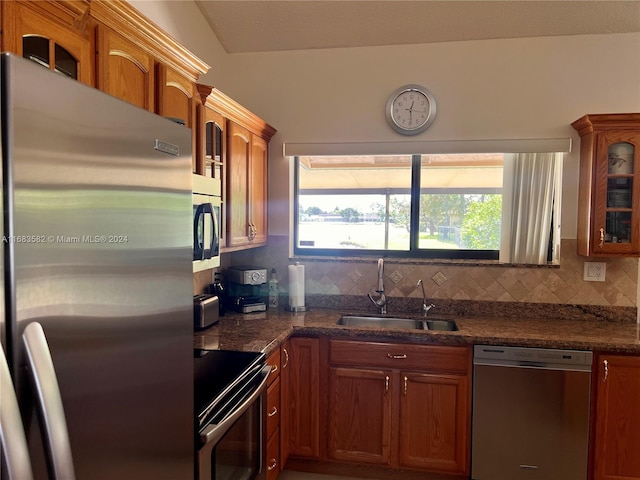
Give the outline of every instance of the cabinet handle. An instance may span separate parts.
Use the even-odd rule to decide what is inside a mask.
[[[400,354],[396,355],[392,354],[387,354],[387,357],[391,359],[406,359],[407,357],[407,355],[405,354]]]
[[[278,410],[276,406],[274,406],[271,412],[267,413],[268,417],[272,417],[276,415],[278,412]]]
[[[603,362],[604,372],[603,383],[607,381],[609,372],[609,367],[608,360],[604,360]]]
[[[289,362],[289,356],[288,352],[286,348],[283,348],[283,352],[285,356],[285,361],[283,365],[282,366],[283,369],[287,367]]]
[[[404,385],[403,387],[405,397],[407,395],[408,385],[408,377],[406,376],[404,376]]]
[[[270,471],[274,470],[277,466],[277,460],[275,459],[271,459],[270,463],[267,468],[268,471]]]
[[[385,377],[385,392],[388,392],[389,390],[389,381],[390,379],[388,375],[386,376]]]
[[[600,240],[599,247],[603,247],[605,238],[604,228],[601,228],[599,229],[600,233]]]
[[[278,366],[276,365],[272,365],[271,367],[270,374],[274,373],[278,371]]]

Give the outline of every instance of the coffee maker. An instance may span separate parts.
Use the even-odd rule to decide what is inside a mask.
[[[267,281],[267,272],[266,268],[248,265],[250,266],[238,266],[228,267],[226,271],[226,277],[228,285],[228,307],[238,312],[243,313],[259,312],[266,311],[266,303],[261,295],[262,287]]]

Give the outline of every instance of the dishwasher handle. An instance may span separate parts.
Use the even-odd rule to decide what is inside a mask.
[[[524,368],[546,370],[556,370],[582,372],[591,372],[591,364],[583,365],[564,364],[529,361],[514,361],[490,359],[476,359],[475,357],[473,362],[474,366],[489,366],[515,368]]]

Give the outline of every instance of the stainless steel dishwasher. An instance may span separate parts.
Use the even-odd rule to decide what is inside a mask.
[[[587,470],[592,352],[585,351],[479,345],[474,347],[473,411],[472,416],[472,480],[587,480]]]

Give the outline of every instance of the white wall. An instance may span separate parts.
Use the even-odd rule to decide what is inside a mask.
[[[404,138],[388,128],[383,111],[388,95],[402,84],[417,83],[426,86],[436,97],[438,108],[436,121],[418,140],[498,139],[570,137],[574,138],[574,150],[565,160],[562,213],[562,238],[576,238],[579,138],[569,124],[586,113],[640,112],[640,34],[591,35],[460,42],[435,44],[242,54],[226,54],[191,0],[175,1],[135,0],[130,3],[213,67],[202,82],[214,85],[265,119],[279,131],[270,144],[270,235],[288,235],[289,163],[282,155],[282,142],[398,141]]]

